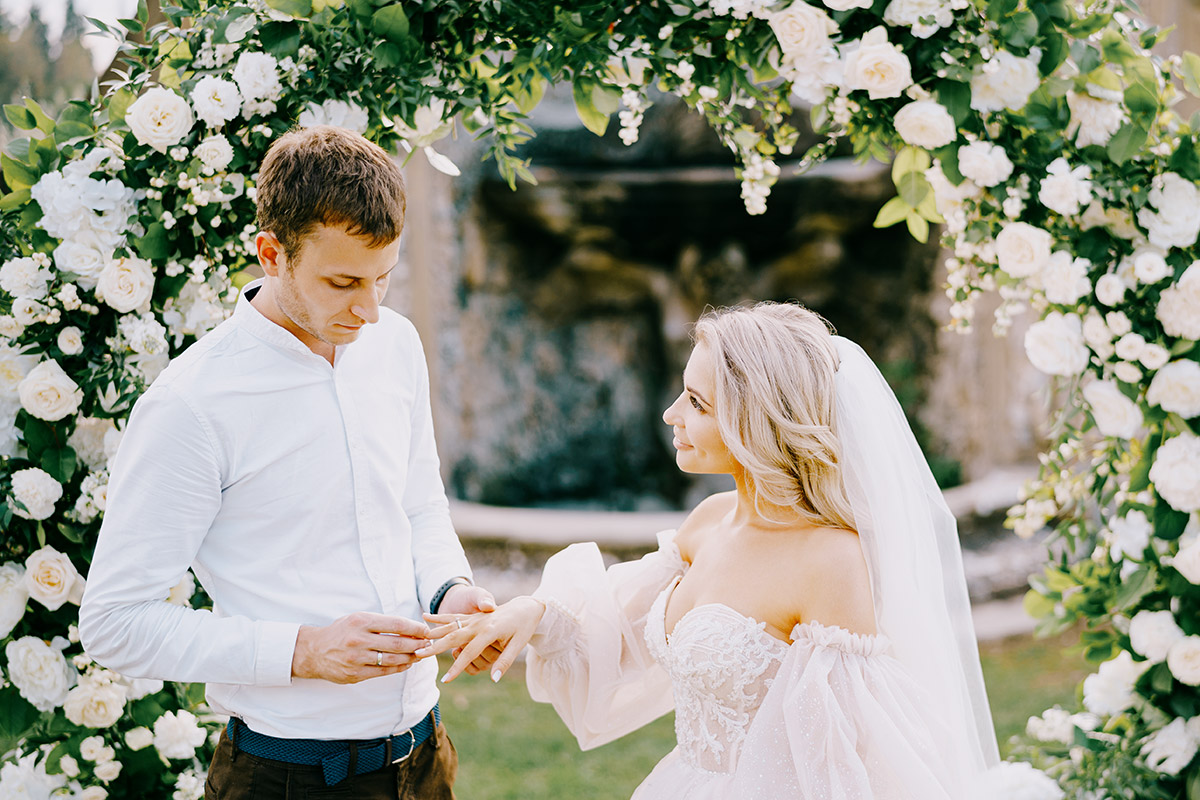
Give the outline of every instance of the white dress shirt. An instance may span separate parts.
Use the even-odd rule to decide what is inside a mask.
[[[243,293],[232,317],[176,358],[135,405],[112,470],[105,516],[80,613],[80,632],[85,649],[96,661],[127,676],[207,683],[208,702],[218,712],[239,716],[256,732],[288,738],[365,739],[402,731],[416,724],[438,701],[436,661],[427,658],[402,673],[347,685],[291,678],[291,661],[300,624],[325,625],[351,612],[367,611],[419,620],[437,589],[450,578],[471,573],[451,524],[434,441],[426,364],[417,334],[410,321],[382,306],[378,323],[365,326],[356,342],[336,348],[333,365],[256,310]],[[190,566],[215,605],[211,612],[168,604],[164,599]]]

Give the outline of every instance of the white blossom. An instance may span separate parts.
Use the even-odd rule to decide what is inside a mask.
[[[1176,622],[1173,614],[1170,610],[1152,611],[1144,610],[1137,613],[1130,622],[1129,633],[1133,649],[1154,664],[1165,660],[1171,647],[1186,635]]]
[[[1106,716],[1121,714],[1133,705],[1136,697],[1134,689],[1134,684],[1143,672],[1150,666],[1149,662],[1135,662],[1127,651],[1121,651],[1115,658],[1101,664],[1097,673],[1090,675],[1084,680],[1083,697],[1085,707],[1091,712]]]
[[[197,117],[211,128],[219,128],[236,118],[241,111],[242,99],[238,87],[234,82],[208,74],[197,81],[190,94],[191,103]]]
[[[155,86],[148,89],[126,109],[125,121],[139,143],[149,146],[161,153],[165,153],[168,148],[180,142],[188,135],[194,121],[191,108],[183,97],[171,90],[160,86]]]
[[[1089,166],[1083,165],[1072,168],[1064,157],[1060,157],[1048,164],[1046,177],[1041,181],[1038,197],[1040,202],[1049,209],[1065,216],[1078,215],[1082,207],[1089,203],[1092,197],[1091,170]]]
[[[154,746],[165,759],[191,759],[194,755],[195,749],[204,743],[206,736],[204,729],[200,727],[195,716],[184,709],[177,712],[166,712],[154,723]]]
[[[1012,175],[1013,165],[1003,147],[988,142],[978,141],[960,147],[958,151],[959,172],[979,186],[992,187],[1005,181]]]
[[[1163,290],[1156,310],[1156,316],[1163,326],[1165,332],[1170,335],[1192,340],[1200,340],[1200,261],[1195,261],[1187,268],[1176,284]]]
[[[1195,244],[1200,233],[1200,190],[1194,182],[1174,173],[1167,172],[1154,178],[1148,197],[1148,205],[1139,211],[1137,217],[1138,221],[1147,231],[1151,244],[1166,249],[1173,247],[1189,247]]]
[[[1020,58],[1004,50],[999,50],[992,59],[979,66],[971,82],[971,108],[986,113],[1006,109],[1014,111],[1020,111],[1041,82],[1037,58]]]
[[[5,649],[8,677],[27,701],[40,711],[52,711],[63,704],[73,683],[73,674],[61,653],[62,647],[50,644],[35,636],[25,636],[8,643]],[[67,640],[55,640],[65,646]]]
[[[1094,381],[1084,388],[1083,395],[1090,408],[1097,427],[1103,435],[1127,439],[1135,437],[1143,424],[1143,416],[1137,404],[1124,395],[1116,385],[1109,381]]]
[[[1175,509],[1190,513],[1200,510],[1200,437],[1185,432],[1168,440],[1158,448],[1149,475],[1159,494]]]
[[[12,475],[12,497],[16,502],[9,505],[14,514],[23,518],[38,520],[45,519],[53,514],[55,504],[61,497],[63,493],[62,485],[47,473],[39,468],[34,467],[15,471]]]

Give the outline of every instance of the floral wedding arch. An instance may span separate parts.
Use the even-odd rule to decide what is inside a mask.
[[[171,357],[224,319],[252,250],[255,168],[274,136],[294,125],[327,122],[359,130],[386,147],[417,152],[451,175],[458,170],[434,145],[457,129],[475,135],[508,183],[533,179],[515,149],[532,134],[524,120],[550,83],[570,82],[582,124],[599,135],[616,112],[624,142],[636,141],[650,86],[679,97],[706,118],[737,159],[747,212],[761,214],[780,170],[811,165],[844,136],[860,156],[891,160],[898,194],[880,210],[877,225],[904,223],[919,240],[942,224],[954,327],[969,327],[976,298],[994,290],[1003,298],[993,325],[1002,332],[1023,308],[1037,312],[1024,344],[1035,367],[1061,379],[1065,401],[1040,478],[1009,517],[1019,535],[1049,527],[1066,554],[1035,578],[1026,606],[1049,632],[1083,621],[1082,644],[1098,671],[1082,684],[1083,712],[1055,709],[1031,721],[1025,756],[1038,766],[1004,770],[995,796],[1115,796],[1200,798],[1200,250],[1199,127],[1171,110],[1184,94],[1200,95],[1200,56],[1158,58],[1148,52],[1163,36],[1120,0],[778,0],[693,0],[530,2],[443,0],[181,0],[149,31],[145,6],[120,26],[145,40],[122,43],[120,77],[93,100],[69,102],[53,120],[34,102],[4,107],[9,122],[31,133],[1,156],[7,193],[0,197],[0,653],[0,797],[200,798],[211,730],[197,688],[126,679],[88,660],[74,626],[86,566],[104,509],[108,466],[132,403]],[[796,100],[809,104],[824,143],[791,160],[800,133],[789,124]],[[195,585],[186,577],[168,600],[190,604]]]

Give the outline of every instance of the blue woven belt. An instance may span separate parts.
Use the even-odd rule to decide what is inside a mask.
[[[327,740],[278,738],[253,731],[237,718],[230,718],[227,727],[227,735],[235,749],[262,758],[299,765],[320,766],[327,786],[333,786],[350,776],[369,773],[404,761],[433,734],[440,719],[440,710],[436,704],[431,712],[412,728],[402,733],[381,739],[361,740]]]

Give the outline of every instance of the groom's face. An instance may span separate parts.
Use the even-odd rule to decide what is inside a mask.
[[[379,306],[386,292],[391,273],[398,260],[400,244],[399,238],[382,247],[371,247],[369,240],[349,234],[344,228],[319,225],[306,239],[295,258],[282,254],[279,263],[276,302],[280,309],[298,329],[311,338],[332,345],[345,345],[357,339],[362,327],[379,320]]]

